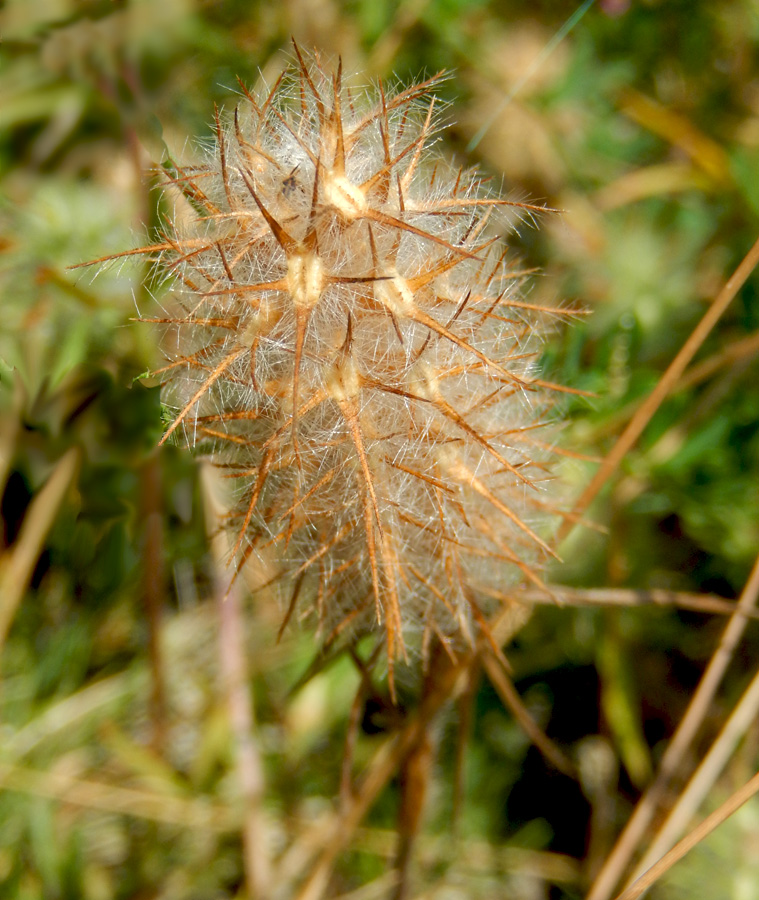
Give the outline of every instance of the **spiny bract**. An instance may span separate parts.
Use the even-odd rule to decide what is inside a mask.
[[[488,196],[473,174],[455,170],[429,152],[434,125],[432,79],[389,96],[383,89],[355,91],[343,84],[340,64],[333,71],[295,49],[297,61],[265,95],[246,94],[227,128],[217,123],[215,145],[204,166],[174,170],[170,179],[191,202],[195,214],[167,227],[161,243],[137,252],[158,253],[161,268],[176,278],[172,315],[149,320],[167,325],[164,396],[178,411],[163,440],[178,429],[190,444],[202,443],[236,486],[228,521],[238,571],[254,553],[274,558],[291,594],[286,618],[313,615],[328,636],[347,628],[384,628],[390,667],[411,637],[424,648],[433,636],[449,645],[461,636],[471,642],[486,613],[522,577],[540,583],[532,568],[550,549],[534,528],[550,506],[542,489],[549,449],[538,431],[553,386],[534,375],[535,341],[547,312],[517,299],[521,274],[507,268],[503,246],[485,232],[488,219],[506,201]]]

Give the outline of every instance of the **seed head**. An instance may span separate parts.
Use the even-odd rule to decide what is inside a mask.
[[[217,123],[215,144],[203,166],[175,170],[171,179],[190,201],[196,214],[168,227],[162,241],[149,249],[175,280],[173,314],[154,321],[167,325],[164,399],[178,411],[163,440],[176,432],[209,451],[235,487],[227,523],[237,572],[252,555],[273,554],[290,598],[285,618],[313,616],[327,637],[347,628],[384,630],[390,667],[411,640],[424,648],[433,635],[446,645],[473,638],[488,612],[518,580],[540,581],[534,569],[551,550],[535,527],[546,516],[547,446],[538,432],[554,386],[536,376],[534,358],[548,313],[518,299],[521,275],[508,267],[503,246],[489,232],[491,213],[511,204],[487,194],[473,173],[453,169],[429,149],[436,126],[434,78],[398,92],[354,90],[343,84],[340,63],[333,71],[295,48],[296,61],[267,94],[246,93],[228,126]]]

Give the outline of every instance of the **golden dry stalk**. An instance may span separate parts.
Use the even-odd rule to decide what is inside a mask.
[[[429,150],[436,127],[432,79],[396,93],[351,89],[343,83],[340,64],[333,70],[295,49],[296,60],[266,95],[246,94],[228,127],[217,122],[215,146],[203,166],[176,170],[171,180],[190,201],[197,214],[167,228],[159,243],[136,252],[156,254],[160,267],[176,279],[172,314],[151,320],[167,327],[164,398],[178,410],[163,440],[176,433],[209,451],[235,487],[228,523],[237,571],[254,554],[273,554],[290,595],[286,618],[313,616],[327,638],[345,629],[384,629],[390,669],[411,641],[424,652],[433,636],[448,646],[463,638],[471,644],[489,611],[519,579],[541,584],[535,568],[551,550],[537,530],[552,502],[547,488],[550,451],[540,432],[552,392],[563,389],[538,378],[534,359],[547,318],[559,314],[519,300],[522,274],[508,268],[504,246],[487,231],[499,208],[534,209],[488,195],[473,173],[454,169]]]

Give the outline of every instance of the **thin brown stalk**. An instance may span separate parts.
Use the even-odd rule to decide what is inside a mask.
[[[328,823],[320,822],[312,834],[307,834],[301,843],[305,846],[313,845],[317,841],[321,849],[307,878],[295,900],[319,900],[324,894],[337,856],[350,841],[353,834],[385,786],[397,771],[401,761],[416,734],[416,727],[407,727],[401,735],[384,743],[374,756],[365,776],[351,803],[347,805],[341,815],[333,817]],[[288,863],[291,857],[287,856],[283,862]],[[290,866],[280,866],[280,872]],[[412,726],[418,726],[415,720]]]
[[[603,462],[599,469],[572,509],[573,515],[581,515],[595,498],[623,459],[634,445],[663,401],[671,391],[702,344],[759,262],[759,238],[728,280],[660,379],[656,387],[637,410]],[[557,536],[557,545],[573,530],[574,523],[567,518],[560,527]]]
[[[723,615],[731,615],[736,612],[737,606],[735,602],[715,595],[673,591],[662,589],[641,590],[618,588],[600,588],[580,589],[551,584],[550,593],[535,589],[514,592],[512,596],[515,601],[535,605],[598,606],[609,607],[641,607],[646,606],[673,607],[706,614]],[[759,619],[759,610],[751,609],[743,609],[741,614],[749,619]]]
[[[505,673],[502,666],[494,654],[485,650],[482,655],[483,666],[493,686],[504,704],[510,711],[525,733],[545,758],[558,770],[569,777],[578,778],[574,764],[550,739],[535,721],[523,703],[512,682]]]
[[[694,366],[685,373],[675,386],[675,390],[683,390],[693,386],[709,378],[727,365],[733,364],[745,358],[759,353],[759,333],[754,333],[742,339],[732,342],[721,350]]]
[[[754,677],[706,756],[700,764],[656,835],[655,839],[637,868],[636,875],[644,872],[674,845],[678,835],[684,831],[720,775],[739,741],[755,721],[759,707],[759,671]]]
[[[79,462],[79,451],[73,447],[59,460],[47,481],[33,499],[26,513],[17,540],[0,558],[0,650],[3,645],[14,616],[28,586],[38,559],[44,548],[44,542],[76,473]]]
[[[725,630],[684,716],[662,758],[657,776],[641,798],[636,808],[587,896],[587,900],[608,900],[649,827],[659,804],[704,718],[748,621],[745,611],[754,609],[759,591],[759,556],[755,564],[740,598],[736,609]]]
[[[685,838],[681,841],[632,885],[617,896],[614,900],[636,900],[678,861],[732,815],[745,803],[759,791],[759,774],[752,777],[744,786],[737,791]]]
[[[733,366],[759,352],[759,332],[728,344],[723,349],[686,370],[682,376],[672,388],[671,394],[675,394],[693,387],[707,380],[727,366]],[[627,404],[592,429],[591,438],[596,441],[614,434],[623,423],[627,422],[639,407],[642,401],[636,400]]]
[[[395,859],[395,867],[400,876],[395,889],[391,895],[392,900],[408,900],[410,889],[409,874],[415,848],[423,822],[432,769],[437,749],[433,728],[429,727],[420,730],[419,737],[405,757],[401,764],[398,778],[400,790],[400,804],[397,829],[398,837],[398,847]]]
[[[759,707],[759,671],[757,671],[708,753],[701,762],[664,822],[659,829],[651,845],[638,866],[638,874],[646,869],[656,860],[671,848],[678,836],[687,826],[719,776],[738,742],[755,720]],[[759,560],[746,588],[756,597],[759,592]]]
[[[444,703],[455,696],[457,683],[463,663],[454,664],[443,653],[435,664],[438,670],[434,690],[427,695],[416,713],[410,716],[404,728],[396,737],[384,743],[374,755],[350,803],[328,823],[321,822],[313,829],[323,837],[317,843],[312,835],[306,835],[302,845],[320,846],[321,850],[305,882],[296,896],[296,900],[317,900],[324,896],[337,855],[348,845],[364,817],[388,782],[398,770],[400,764]],[[298,869],[308,862],[302,855],[298,862]],[[291,860],[289,856],[283,860],[284,865]],[[283,865],[279,875],[284,876]]]
[[[350,802],[352,794],[352,772],[354,753],[360,725],[360,720],[366,698],[366,684],[362,679],[351,706],[346,732],[345,743],[341,768],[341,775],[339,797],[340,808],[344,807]]]

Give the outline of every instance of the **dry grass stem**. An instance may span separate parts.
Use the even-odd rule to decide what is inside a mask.
[[[757,774],[703,821],[691,834],[684,838],[632,885],[617,896],[614,900],[636,900],[677,862],[750,799],[759,791],[759,774]]]
[[[651,606],[680,608],[702,613],[728,616],[733,615],[738,609],[737,602],[711,594],[701,594],[660,589],[643,590],[619,588],[573,588],[552,584],[550,588],[550,594],[534,589],[514,591],[512,595],[514,602],[532,605],[563,605],[577,607],[589,606],[620,607],[639,607]],[[744,608],[739,611],[747,618],[759,620],[759,610]]]
[[[755,721],[759,707],[759,672],[757,672],[731,713],[709,751],[699,765],[656,834],[649,848],[638,866],[638,874],[669,850],[678,837],[685,829],[715,783],[739,741]],[[741,598],[747,597],[747,604],[755,605],[759,592],[759,556]],[[727,663],[731,659],[737,642],[735,638],[724,649],[721,643],[714,656],[723,655]]]
[[[48,480],[32,501],[26,513],[17,540],[0,558],[0,651],[4,643],[8,630],[28,586],[38,559],[44,547],[45,540],[78,469],[80,455],[78,449],[72,447],[58,462]]]
[[[569,777],[578,778],[576,768],[572,762],[550,739],[534,720],[523,703],[511,680],[507,676],[499,659],[487,650],[482,654],[482,664],[498,695],[535,746],[556,769]]]
[[[629,451],[633,447],[660,405],[675,386],[701,345],[753,271],[759,261],[759,238],[727,281],[658,382],[655,388],[637,410],[605,458],[598,471],[575,504],[572,511],[574,515],[580,516],[584,513]],[[559,529],[556,542],[561,542],[573,528],[571,519],[565,519]]]
[[[749,620],[743,611],[754,609],[759,591],[759,561],[758,557],[735,610],[684,715],[661,760],[655,780],[646,790],[589,892],[586,900],[608,900],[647,831],[662,799],[703,721],[735,650]]]
[[[334,864],[339,854],[350,843],[357,828],[388,782],[398,771],[401,764],[444,704],[455,698],[463,686],[461,677],[465,670],[464,664],[451,662],[446,656],[441,655],[434,687],[425,697],[419,709],[409,716],[403,728],[395,737],[385,741],[375,753],[352,797],[352,801],[327,823],[321,822],[301,839],[301,848],[285,856],[280,872],[287,871],[291,878],[296,875],[287,859],[296,860],[301,871],[310,865],[309,873],[295,900],[317,900],[324,896]],[[302,854],[302,847],[319,848],[316,860],[311,864],[310,854]]]
[[[675,386],[674,391],[690,388],[709,378],[725,367],[736,363],[746,358],[759,354],[759,334],[752,334],[744,338],[733,342],[685,372]]]

